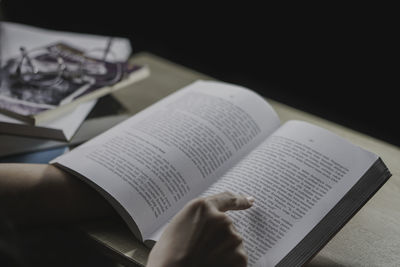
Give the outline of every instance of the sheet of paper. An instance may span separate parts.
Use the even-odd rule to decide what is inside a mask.
[[[240,159],[255,147],[279,126],[279,120],[275,112],[261,97],[250,91],[239,87],[220,83],[199,81],[168,97],[100,136],[56,160],[60,164],[81,174],[102,188],[122,205],[138,225],[145,240],[178,211],[187,202],[198,195]]]
[[[226,190],[252,196],[256,199],[254,206],[248,210],[229,213],[233,219],[237,230],[242,234],[249,257],[249,266],[275,266],[317,224],[349,190],[377,159],[376,155],[366,151],[323,129],[304,122],[290,121],[281,127],[247,157],[208,189],[203,195],[210,195]]]

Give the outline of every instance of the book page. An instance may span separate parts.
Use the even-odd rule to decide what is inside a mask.
[[[202,192],[241,158],[258,145],[279,126],[279,120],[276,114],[264,99],[252,92],[243,88],[223,83],[198,81],[173,94],[98,137],[56,160],[57,163],[82,175],[104,190],[119,203],[134,220],[139,228],[144,240],[154,232],[190,200]]]
[[[379,157],[351,144],[343,139],[323,129],[304,122],[290,121],[283,125],[265,141],[206,191],[204,195],[214,194],[226,190],[251,196],[256,200],[253,207],[244,211],[236,211],[230,213],[236,228],[243,236],[246,250],[249,256],[249,266],[274,266],[305,237],[305,236],[349,190]]]

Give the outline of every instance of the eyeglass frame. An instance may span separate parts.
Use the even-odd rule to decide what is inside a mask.
[[[23,47],[20,48],[21,56],[16,69],[15,74],[18,80],[22,83],[41,88],[49,88],[58,84],[68,79],[73,79],[79,77],[81,78],[87,76],[94,78],[86,73],[84,70],[85,62],[89,61],[102,63],[103,64],[110,63],[105,60],[106,56],[113,52],[110,50],[112,42],[112,38],[109,38],[105,49],[99,48],[95,48],[83,53],[81,57],[83,59],[80,63],[78,71],[69,70],[65,61],[57,52],[52,51],[49,47],[33,49],[28,51]],[[56,71],[39,73],[40,72],[33,62],[33,58],[28,55],[41,50],[47,50],[42,55],[52,56],[56,59],[57,67]],[[111,85],[117,82],[121,79],[123,74],[122,63],[115,62],[116,70],[116,75],[110,80],[105,83],[100,81],[98,85],[104,86]],[[96,50],[104,51],[103,55],[101,60],[87,56],[87,55]],[[54,79],[50,79],[48,83],[43,82],[40,77],[35,81],[34,77],[39,75],[55,75]],[[31,70],[31,72],[23,73],[21,68],[26,60],[27,65]],[[85,84],[90,81],[83,79]],[[28,80],[27,77],[31,77]]]

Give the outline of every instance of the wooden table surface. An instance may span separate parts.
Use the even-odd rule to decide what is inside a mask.
[[[375,153],[381,157],[393,175],[389,180],[374,196],[315,257],[307,266],[400,266],[400,148],[392,145],[312,115],[274,101],[267,99],[277,112],[282,122],[294,119],[307,121],[328,129],[347,139],[353,143]],[[198,79],[212,80],[213,78],[194,71],[148,53],[140,53],[133,56],[132,60],[140,64],[145,64],[149,66],[151,72],[150,77],[130,87],[114,93],[115,97],[128,108],[129,112],[133,114],[182,87]],[[94,224],[86,225],[82,228],[95,240],[101,245],[105,252],[115,257],[120,263],[128,266],[145,265],[148,253],[148,249],[138,242],[120,222],[101,222]]]

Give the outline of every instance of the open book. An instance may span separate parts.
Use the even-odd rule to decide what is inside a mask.
[[[244,238],[244,244],[249,257],[249,266],[289,266],[302,265],[315,255],[391,176],[390,172],[378,156],[352,144],[340,137],[322,128],[300,121],[290,121],[282,125],[272,107],[261,97],[248,89],[224,83],[207,81],[198,81],[169,96],[79,147],[53,161],[58,166],[73,173],[91,185],[107,198],[123,218],[136,237],[150,246],[156,241],[171,218],[191,199],[227,190],[255,197],[254,206],[248,210],[229,212],[237,229]]]

